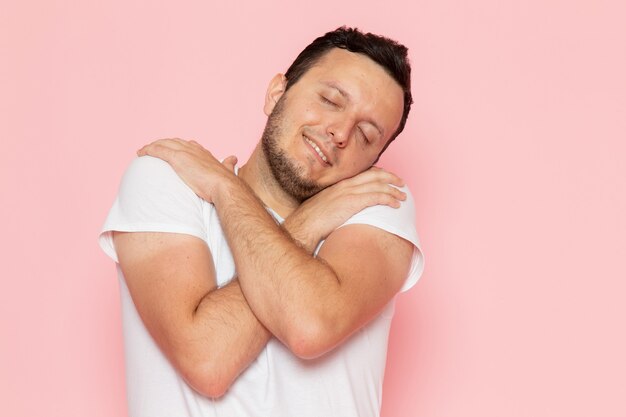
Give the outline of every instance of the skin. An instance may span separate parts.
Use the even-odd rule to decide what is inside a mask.
[[[334,48],[285,93],[285,78],[279,74],[270,82],[263,109],[269,116],[281,99],[284,105],[277,123],[274,146],[286,157],[291,174],[313,185],[317,194],[301,203],[303,197],[275,176],[261,143],[236,177],[232,171],[233,157],[221,163],[198,144],[175,139],[158,141],[141,149],[139,155],[152,155],[168,161],[181,177],[201,197],[214,204],[237,266],[238,279],[217,290],[211,256],[205,243],[193,236],[161,233],[114,233],[114,240],[124,275],[140,316],[158,345],[193,388],[210,397],[222,396],[241,371],[256,357],[273,334],[301,358],[314,358],[329,351],[376,315],[398,292],[407,273],[413,249],[412,243],[368,225],[350,225],[334,230],[360,209],[379,203],[397,207],[405,195],[389,184],[402,185],[402,181],[391,173],[370,167],[398,125],[402,112],[402,91],[392,78],[369,58]],[[267,214],[266,205],[287,219],[281,227]],[[322,239],[327,239],[316,258],[311,253]],[[306,139],[312,140],[325,156],[325,162]]]
[[[377,158],[380,152],[400,123],[403,107],[403,91],[392,78],[378,65],[365,56],[334,48],[328,53],[285,93],[286,79],[280,73],[271,82],[266,96],[265,111],[269,116],[279,102],[283,106],[279,148],[288,156],[298,176],[323,188],[369,169]],[[258,196],[269,206],[289,204],[292,211],[301,200],[284,189],[284,184],[279,188]],[[328,163],[323,162],[314,150],[306,143],[305,137],[314,142],[326,156]],[[253,155],[251,161],[258,165],[267,165],[267,161],[255,161],[257,155]],[[247,169],[244,165],[244,177]]]

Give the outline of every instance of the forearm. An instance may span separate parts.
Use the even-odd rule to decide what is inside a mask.
[[[242,181],[236,180],[226,186],[226,192],[213,198],[224,231],[235,260],[242,290],[255,315],[271,333],[293,350],[298,350],[301,340],[321,331],[320,327],[327,326],[335,322],[333,317],[328,315],[333,309],[327,307],[338,300],[332,296],[340,289],[340,283],[333,269],[320,260],[313,257],[310,253],[317,243],[311,235],[295,229],[299,224],[287,222],[286,226],[294,228],[293,232],[302,240],[301,244],[290,237],[289,230],[282,230],[267,212],[261,203]]]
[[[250,309],[237,280],[233,280],[224,287],[211,291],[202,299],[193,315],[191,321],[189,342],[181,355],[184,362],[180,364],[179,369],[183,369],[185,379],[197,390],[210,397],[220,397],[259,354],[271,337],[269,331],[259,322]]]

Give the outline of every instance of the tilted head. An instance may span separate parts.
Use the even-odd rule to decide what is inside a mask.
[[[410,68],[405,47],[389,39],[342,27],[317,39],[303,50],[285,74],[279,74],[273,78],[267,90],[264,111],[269,117],[262,139],[263,152],[274,177],[282,189],[298,201],[306,199],[322,189],[346,178],[352,177],[372,166],[393,139],[403,130],[412,101],[410,89]]]
[[[355,28],[350,28],[343,26],[316,39],[303,50],[293,62],[285,74],[287,91],[294,84],[331,49],[338,48],[365,55],[380,65],[398,84],[402,88],[404,95],[404,107],[402,117],[398,128],[393,134],[382,150],[381,154],[389,145],[403,130],[413,101],[411,90],[411,69],[408,57],[408,49],[403,45],[389,38],[369,33],[364,33]]]

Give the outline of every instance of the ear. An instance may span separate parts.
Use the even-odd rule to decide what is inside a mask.
[[[276,104],[285,91],[287,80],[283,74],[276,74],[270,82],[266,92],[264,108],[264,113],[268,116],[270,115]]]

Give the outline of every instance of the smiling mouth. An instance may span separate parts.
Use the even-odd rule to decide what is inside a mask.
[[[308,138],[304,136],[305,141],[311,146],[322,160],[325,163],[330,165],[330,164],[327,158],[320,148],[312,141]]]

